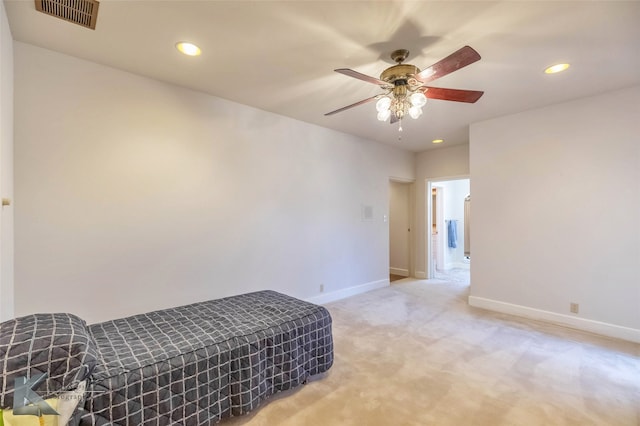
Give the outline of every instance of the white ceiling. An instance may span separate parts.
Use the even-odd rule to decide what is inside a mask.
[[[332,129],[415,151],[433,148],[432,139],[446,139],[442,147],[467,142],[470,123],[612,90],[640,84],[640,2],[614,1],[520,1],[500,2],[414,1],[172,1],[168,0],[102,1],[95,32],[36,11],[33,0],[4,0],[14,39],[189,88]],[[326,118],[323,114],[381,92],[379,87],[333,72],[337,68],[346,67],[376,77],[391,64],[388,53],[401,47],[412,51],[408,62],[423,69],[467,44],[479,51],[482,60],[429,84],[433,86],[486,91],[484,96],[475,104],[430,100],[419,120],[405,119],[401,142],[397,126],[377,121],[373,102]],[[202,47],[203,55],[195,58],[179,54],[173,45],[180,40],[192,41]],[[570,62],[572,68],[561,74],[545,75],[542,69],[557,62]]]

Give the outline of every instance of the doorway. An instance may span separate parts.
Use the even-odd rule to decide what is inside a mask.
[[[466,278],[467,283],[470,273],[470,257],[465,251],[465,239],[468,243],[470,231],[465,226],[465,220],[469,222],[465,215],[465,199],[470,196],[470,178],[466,177],[435,179],[427,181],[427,228],[426,249],[427,279],[447,279],[456,276],[455,281],[459,281],[461,276]]]
[[[412,264],[411,254],[412,250],[411,225],[412,221],[413,183],[404,181],[390,180],[389,185],[389,275],[390,282],[396,281],[411,276]]]

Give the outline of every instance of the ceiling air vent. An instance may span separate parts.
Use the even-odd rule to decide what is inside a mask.
[[[86,28],[95,29],[99,4],[98,0],[35,0],[35,5],[37,10],[61,19],[78,24]]]

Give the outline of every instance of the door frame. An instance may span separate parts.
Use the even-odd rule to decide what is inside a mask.
[[[437,237],[435,238],[437,246],[435,252],[436,253],[435,260],[430,267],[430,276],[433,277],[439,265],[442,269],[444,266],[444,242],[443,238],[444,232],[444,227],[442,226],[444,210],[443,199],[444,201],[444,192],[445,188],[434,183],[431,188],[436,190],[436,199],[435,218],[433,218],[433,194],[431,197],[432,207],[430,212],[432,216],[432,220],[428,223],[432,226],[428,229],[432,232],[432,228],[434,221],[436,224]],[[431,250],[433,250],[433,234],[431,234]],[[434,255],[429,257],[433,261]]]
[[[394,183],[407,184],[409,187],[408,207],[409,216],[408,220],[409,224],[408,249],[407,253],[408,259],[408,269],[409,277],[415,277],[414,245],[415,243],[414,233],[415,213],[415,179],[409,179],[399,178],[393,177],[389,177],[389,181],[387,197],[387,212],[390,212],[390,187],[392,182]],[[388,226],[387,235],[387,271],[390,271],[390,225],[388,213],[385,220]]]
[[[432,261],[432,240],[431,229],[433,221],[432,212],[432,188],[437,187],[439,182],[451,181],[468,179],[471,187],[471,176],[467,174],[465,175],[459,175],[440,177],[434,177],[425,179],[425,209],[426,213],[425,224],[425,251],[426,279],[434,278],[435,266]],[[442,203],[440,202],[440,208],[442,207]],[[442,238],[441,234],[438,238]]]

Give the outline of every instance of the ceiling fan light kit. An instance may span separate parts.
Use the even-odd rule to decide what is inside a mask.
[[[365,75],[350,69],[335,69],[336,72],[380,86],[386,92],[324,114],[328,116],[365,103],[376,100],[377,119],[381,121],[389,120],[392,124],[403,119],[407,115],[414,119],[419,118],[423,113],[422,108],[427,102],[427,98],[470,103],[474,103],[482,96],[483,92],[479,91],[439,88],[426,86],[428,82],[435,80],[479,60],[481,56],[469,46],[465,46],[452,54],[422,71],[416,66],[403,63],[409,55],[409,51],[405,49],[394,50],[390,56],[397,64],[382,71],[379,79]]]
[[[408,114],[411,118],[416,119],[422,114],[422,107],[426,104],[427,99],[423,92],[419,91],[408,92],[406,86],[396,86],[390,96],[388,95],[381,96],[375,105],[378,112],[378,121],[386,121],[393,114],[397,119],[401,119]],[[404,90],[395,90],[401,87]],[[408,97],[406,93],[410,93]]]

